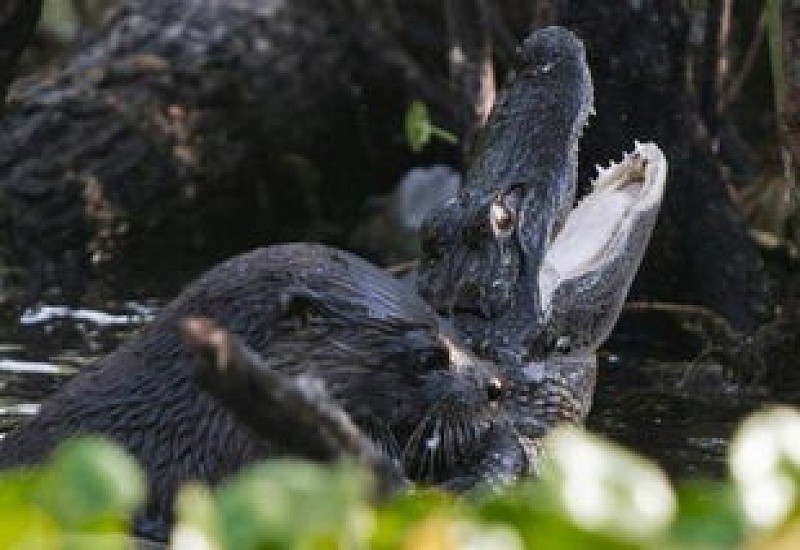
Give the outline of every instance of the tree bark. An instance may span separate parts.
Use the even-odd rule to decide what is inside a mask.
[[[631,298],[705,305],[724,316],[737,331],[751,332],[772,315],[772,301],[762,260],[748,233],[743,217],[731,197],[711,145],[710,134],[700,114],[699,101],[685,83],[689,21],[679,0],[645,0],[637,5],[585,0],[571,0],[562,23],[574,29],[585,42],[595,83],[596,113],[582,139],[580,158],[584,183],[591,178],[596,164],[605,164],[633,146],[634,140],[657,142],[665,152],[670,167],[664,204],[651,244],[631,293]]]
[[[337,238],[324,230],[326,219],[354,219],[366,190],[386,189],[413,160],[402,138],[401,120],[407,103],[418,97],[446,113],[446,68],[442,63],[441,80],[422,70],[408,50],[391,33],[377,8],[359,14],[363,3],[319,0],[237,0],[125,0],[102,29],[58,68],[19,82],[5,118],[0,123],[0,191],[3,228],[15,259],[30,273],[29,297],[38,297],[50,287],[67,288],[67,294],[80,295],[89,265],[123,259],[128,267],[203,250],[207,261],[268,239]]]
[[[32,35],[41,14],[42,0],[6,0],[0,7],[0,105],[4,99],[8,86],[12,80],[17,62],[24,48]]]

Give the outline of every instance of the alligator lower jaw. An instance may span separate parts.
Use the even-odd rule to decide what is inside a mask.
[[[539,284],[541,301],[545,310],[557,287],[569,280],[573,280],[595,272],[600,273],[624,255],[630,255],[635,267],[645,250],[630,250],[631,235],[637,232],[645,232],[649,234],[662,198],[666,176],[667,164],[662,152],[653,144],[637,144],[633,152],[626,154],[621,162],[612,164],[606,168],[598,168],[598,174],[591,192],[581,200],[569,214],[563,226],[549,246],[544,256]]]

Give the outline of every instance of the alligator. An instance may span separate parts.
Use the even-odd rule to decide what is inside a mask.
[[[505,366],[509,387],[518,387],[527,383],[539,384],[541,397],[531,404],[522,399],[520,412],[543,434],[557,421],[581,422],[589,410],[596,374],[595,353],[615,324],[650,237],[663,196],[667,163],[661,151],[653,144],[640,144],[619,163],[599,170],[591,192],[573,209],[576,191],[578,144],[593,107],[593,88],[583,45],[573,33],[561,27],[549,27],[533,33],[522,45],[519,56],[520,68],[495,106],[479,138],[463,186],[457,196],[433,211],[422,228],[422,254],[416,282],[421,295],[442,315],[450,319],[468,346],[481,357]],[[530,445],[529,454],[536,454],[536,444]]]
[[[574,205],[577,141],[592,104],[591,82],[580,42],[565,29],[549,28],[534,34],[523,46],[521,58],[525,67],[511,84],[492,115],[480,141],[481,146],[460,196],[436,211],[426,223],[427,254],[418,273],[418,284],[425,297],[456,327],[455,339],[471,344],[469,363],[491,365],[483,386],[463,385],[472,389],[459,397],[473,408],[472,421],[490,418],[505,431],[482,456],[497,454],[504,460],[480,463],[471,475],[435,477],[436,481],[454,489],[465,489],[479,482],[505,482],[537,471],[542,438],[556,423],[582,423],[591,404],[597,370],[595,353],[615,324],[654,227],[666,184],[667,162],[657,145],[636,143],[633,151],[606,168],[599,167],[590,192]],[[227,335],[215,353],[218,361],[206,367],[206,388],[237,414],[240,420],[265,437],[275,433],[268,419],[276,405],[270,397],[276,383],[272,367],[247,351],[246,343],[231,344]],[[562,129],[554,134],[567,148],[548,155],[548,142],[537,148],[536,121],[515,119],[520,113],[538,116],[544,111],[529,98],[550,99],[546,92],[556,81],[573,93],[560,113],[545,109],[547,123]],[[421,479],[415,463],[422,456],[431,467],[447,462],[449,456],[436,446],[406,454],[405,471],[389,475],[388,486],[398,475]],[[447,440],[443,434],[429,428],[425,441]],[[521,142],[536,154],[529,156],[514,147]],[[442,416],[436,416],[439,430],[449,427]],[[492,397],[486,401],[474,397],[482,392]],[[494,412],[485,416],[484,406],[491,404]],[[311,402],[300,406],[311,412],[315,407]],[[486,229],[475,234],[475,225],[482,223]],[[480,292],[462,292],[470,284]],[[441,248],[432,252],[431,239]]]

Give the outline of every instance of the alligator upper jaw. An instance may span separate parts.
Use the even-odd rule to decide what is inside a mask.
[[[622,161],[600,169],[591,192],[579,202],[567,217],[563,226],[546,249],[539,276],[539,295],[546,324],[568,325],[575,322],[570,310],[575,309],[574,301],[592,305],[596,319],[592,320],[590,334],[583,335],[590,347],[596,347],[605,339],[616,321],[647,245],[662,199],[666,181],[667,163],[663,154],[655,144],[636,144],[633,152],[626,154]],[[559,318],[570,320],[559,324]]]

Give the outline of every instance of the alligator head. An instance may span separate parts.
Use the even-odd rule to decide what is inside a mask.
[[[666,176],[666,159],[654,144],[639,145],[619,163],[600,170],[592,189],[574,208],[578,141],[591,109],[593,92],[582,43],[565,29],[549,28],[534,33],[524,44],[520,54],[523,64],[487,122],[460,194],[431,214],[423,229],[423,255],[418,276],[419,291],[440,313],[451,318],[459,334],[476,353],[503,366],[502,391],[509,423],[513,425],[532,463],[539,438],[557,422],[582,422],[590,406],[596,375],[595,352],[609,334],[618,317],[650,237],[662,199]]]
[[[574,201],[576,187],[578,139],[592,109],[593,89],[582,43],[570,32],[560,27],[550,27],[536,32],[524,42],[519,53],[519,67],[509,86],[500,96],[474,147],[475,153],[459,195],[431,214],[422,229],[422,259],[419,271],[418,288],[427,301],[445,315],[454,315],[462,322],[496,319],[519,301],[524,300],[528,311],[538,311],[536,287],[540,264],[546,245],[562,222]]]

